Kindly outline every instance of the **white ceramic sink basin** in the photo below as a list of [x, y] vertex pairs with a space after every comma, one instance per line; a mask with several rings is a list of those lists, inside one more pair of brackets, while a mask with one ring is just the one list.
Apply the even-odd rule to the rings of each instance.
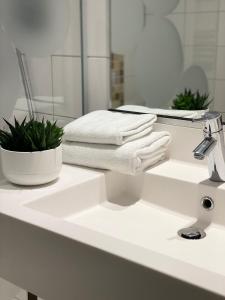
[[[139, 177], [135, 177], [103, 172], [92, 174], [84, 180], [76, 180], [77, 183], [37, 197], [32, 197], [28, 200], [20, 202], [27, 223], [32, 223], [32, 227], [28, 229], [23, 224], [23, 234], [27, 231], [26, 243], [29, 250], [26, 255], [26, 259], [32, 253], [32, 261], [37, 260], [37, 266], [49, 264], [49, 268], [53, 268], [51, 276], [55, 278], [51, 286], [61, 285], [67, 273], [71, 275], [65, 284], [67, 292], [74, 285], [80, 300], [137, 300], [141, 289], [144, 295], [138, 299], [143, 300], [151, 298], [155, 299], [181, 299], [225, 299], [225, 293], [225, 200], [225, 186], [209, 182], [207, 169], [173, 161], [169, 161], [150, 170]], [[178, 236], [177, 231], [195, 224], [206, 232], [206, 238], [198, 240], [186, 240]], [[201, 206], [201, 199], [205, 195], [213, 198], [216, 207], [209, 212]], [[47, 300], [59, 299], [59, 291], [52, 296], [40, 287], [40, 295]], [[55, 272], [59, 269], [62, 274], [60, 281]], [[75, 299], [71, 297], [69, 291], [66, 300]], [[18, 254], [16, 250], [10, 259]], [[40, 272], [39, 282], [44, 274]], [[57, 235], [52, 238], [51, 232]], [[46, 255], [45, 264], [42, 260]], [[37, 233], [36, 228], [42, 232]], [[110, 259], [105, 257], [110, 254]], [[75, 282], [70, 281], [75, 277]]]
[[[112, 173], [106, 173], [106, 181], [98, 184], [94, 181], [89, 182], [41, 199], [24, 204], [28, 207], [43, 213], [46, 213], [69, 222], [124, 242], [137, 245], [139, 247], [153, 251], [196, 266], [211, 272], [220, 274], [225, 277], [225, 220], [223, 216], [225, 212], [225, 188], [220, 189], [214, 184], [205, 180], [205, 168], [199, 169], [201, 173], [196, 184], [194, 176], [192, 166], [184, 168], [180, 165], [173, 162], [170, 170], [169, 162], [136, 178]], [[206, 238], [199, 240], [186, 240], [178, 236], [177, 232], [194, 224], [206, 232]], [[202, 207], [200, 199], [204, 196], [211, 196], [215, 202], [215, 210], [208, 211]], [[183, 181], [180, 174], [184, 171], [192, 173], [189, 181]], [[174, 177], [169, 177], [167, 172], [171, 172]], [[189, 174], [182, 174], [187, 178]], [[198, 180], [203, 177], [202, 182]]]

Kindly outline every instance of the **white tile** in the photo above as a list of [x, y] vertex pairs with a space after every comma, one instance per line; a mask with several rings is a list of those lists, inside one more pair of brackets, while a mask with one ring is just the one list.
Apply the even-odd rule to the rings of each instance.
[[196, 45], [215, 46], [217, 43], [217, 39], [218, 31], [217, 33], [218, 14], [216, 13], [197, 13], [193, 14], [187, 14], [186, 20], [185, 33], [185, 44], [188, 45]]
[[29, 116], [27, 111], [18, 110], [14, 110], [11, 117], [11, 121], [13, 121], [13, 118], [16, 117], [16, 118], [19, 122], [23, 121], [26, 116], [28, 118]]
[[[64, 127], [67, 124], [73, 120], [74, 120], [74, 118], [70, 118], [58, 116], [56, 116], [40, 113], [36, 113], [35, 115], [37, 118], [37, 120], [41, 121], [43, 118], [46, 122], [47, 120], [52, 122], [57, 121], [57, 125], [60, 126]], [[13, 121], [14, 116], [16, 117], [19, 122], [21, 122], [25, 117], [29, 118], [28, 113], [28, 112], [20, 110], [14, 110], [13, 114], [11, 118], [12, 123]], [[22, 294], [25, 292], [21, 291], [20, 294]], [[20, 298], [18, 295], [17, 298]]]
[[[31, 82], [31, 86], [33, 97], [38, 101], [34, 101], [33, 103], [35, 111], [44, 113], [53, 114], [52, 95], [52, 85], [51, 62], [51, 57], [46, 57], [44, 58], [26, 58], [27, 62], [28, 70]], [[27, 109], [27, 103], [25, 98], [21, 95], [17, 101], [16, 109], [23, 109], [21, 110]], [[42, 101], [43, 98], [47, 98], [49, 101]]]
[[[208, 80], [208, 85], [209, 93], [210, 97], [214, 99], [215, 97], [215, 90], [216, 80]], [[212, 104], [214, 105], [213, 102]]]
[[136, 78], [135, 76], [128, 76], [130, 77], [125, 77], [124, 84], [124, 88], [125, 104], [136, 105], [145, 105], [145, 102], [140, 95], [138, 91], [137, 85]]
[[225, 46], [225, 12], [223, 12], [219, 14], [219, 26], [218, 41], [218, 45], [223, 46]]
[[167, 18], [172, 22], [176, 29], [180, 37], [182, 44], [184, 44], [185, 27], [185, 14], [173, 14], [167, 17]]
[[125, 54], [124, 57], [124, 75], [127, 76], [134, 76], [136, 72], [135, 69], [135, 60], [136, 50], [134, 50], [130, 52]]
[[75, 118], [64, 117], [55, 115], [55, 116], [48, 115], [44, 114], [38, 114], [38, 119], [41, 120], [44, 118], [44, 120], [48, 120], [52, 122], [53, 122], [57, 121], [57, 125], [61, 127], [63, 127], [67, 124], [73, 121]]
[[185, 0], [180, 0], [177, 6], [173, 12], [174, 13], [178, 13], [186, 11], [185, 10]]
[[147, 25], [152, 16], [147, 14], [147, 10], [143, 4], [140, 0], [124, 0], [122, 1], [111, 1], [111, 7], [110, 11], [111, 15], [110, 20], [111, 18], [111, 47], [113, 52], [119, 54], [124, 54], [129, 52], [133, 50], [138, 44], [140, 36]]
[[[73, 121], [75, 118], [64, 117], [55, 115], [56, 116], [46, 114], [38, 113], [36, 113], [37, 120], [42, 120], [43, 118], [46, 122], [48, 120], [52, 122], [57, 121], [57, 125], [61, 127], [63, 127], [67, 124]], [[28, 117], [28, 112], [19, 110], [14, 110], [11, 120], [13, 122], [14, 115], [16, 117], [19, 122], [20, 122], [26, 117]], [[19, 295], [23, 295], [24, 293], [24, 291], [21, 291]], [[17, 296], [18, 299], [24, 299], [21, 297]]]
[[214, 109], [221, 112], [225, 112], [225, 80], [218, 80], [216, 81], [215, 98], [214, 105]]
[[221, 10], [225, 11], [225, 0], [220, 0], [220, 12]]
[[39, 121], [41, 121], [43, 119], [46, 121], [54, 122], [55, 120], [53, 115], [51, 115], [40, 113], [36, 113], [36, 116]]
[[57, 125], [61, 127], [63, 127], [74, 120], [76, 119], [74, 118], [70, 118], [58, 116], [54, 116], [54, 121], [57, 121]]
[[87, 55], [90, 56], [105, 57], [109, 57], [110, 54], [109, 45], [110, 34], [109, 25], [110, 20], [109, 15], [109, 0], [86, 0], [86, 9], [87, 31]]
[[49, 57], [46, 57], [42, 58], [27, 58], [28, 69], [31, 81], [33, 94], [35, 97], [43, 95], [47, 96], [51, 96], [52, 94], [52, 89], [51, 84], [52, 86], [51, 75], [51, 58]]
[[89, 58], [88, 61], [88, 111], [92, 111], [100, 109], [108, 109], [110, 106], [110, 75], [109, 77], [110, 71], [110, 59], [104, 58]]
[[78, 0], [69, 0], [70, 6], [70, 16], [69, 26], [66, 38], [63, 47], [55, 52], [54, 54], [67, 55], [76, 55], [80, 56], [81, 52], [81, 37], [80, 30], [81, 32], [80, 23], [80, 1]]
[[210, 11], [208, 12], [218, 11], [219, 7], [219, 0], [187, 0], [186, 2], [186, 6], [187, 12], [201, 12]]
[[216, 78], [219, 79], [225, 79], [225, 46], [223, 47], [218, 47], [217, 50], [217, 69]]
[[185, 7], [185, 0], [171, 1], [159, 1], [143, 0], [144, 4], [145, 2], [146, 10], [147, 14], [150, 14], [162, 16], [167, 16], [170, 14], [179, 12], [183, 12]]
[[81, 64], [81, 58], [71, 57], [67, 57], [54, 56], [52, 59], [53, 86], [53, 98], [54, 114], [67, 117], [78, 117], [82, 115], [82, 87]]
[[214, 79], [216, 76], [216, 63], [217, 49], [216, 47], [196, 46], [198, 47], [186, 46], [184, 49], [184, 59], [185, 63], [184, 64], [186, 69], [192, 66], [200, 66], [205, 72], [206, 76], [210, 79]]

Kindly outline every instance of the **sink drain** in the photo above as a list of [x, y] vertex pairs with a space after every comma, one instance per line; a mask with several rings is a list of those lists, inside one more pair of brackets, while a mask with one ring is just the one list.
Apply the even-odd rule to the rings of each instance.
[[206, 233], [201, 229], [194, 227], [188, 227], [190, 228], [181, 229], [178, 233], [179, 236], [185, 239], [194, 240], [198, 240], [203, 238], [206, 237]]

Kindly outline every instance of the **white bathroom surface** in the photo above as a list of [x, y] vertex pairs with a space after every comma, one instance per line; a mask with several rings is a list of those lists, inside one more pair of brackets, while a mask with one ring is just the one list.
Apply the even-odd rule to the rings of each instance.
[[[225, 297], [225, 221], [224, 217], [225, 207], [225, 184], [218, 185], [208, 181], [208, 172], [207, 167], [173, 160], [169, 160], [152, 168], [142, 175], [135, 177], [97, 170], [68, 166], [64, 165], [59, 180], [52, 184], [37, 188], [24, 188], [2, 183], [0, 187], [0, 213], [51, 232], [64, 237], [104, 251], [169, 276], [199, 287]], [[197, 220], [205, 226], [206, 238], [194, 241], [181, 239], [177, 234], [178, 230], [194, 224]], [[201, 196], [212, 196], [215, 202], [215, 209], [210, 212], [204, 210], [200, 204]]]
[[[66, 220], [75, 224], [89, 228], [121, 240], [154, 251], [197, 266], [225, 276], [225, 262], [218, 258], [225, 257], [225, 233], [224, 228], [214, 225], [209, 226], [206, 231], [208, 237], [197, 241], [195, 240], [187, 240], [180, 238], [177, 234], [178, 230], [185, 228], [195, 223], [196, 219], [181, 215], [176, 214], [171, 211], [166, 211], [159, 207], [150, 204], [140, 199], [137, 203], [128, 207], [123, 207], [116, 205], [104, 203], [74, 216], [67, 218]], [[210, 259], [212, 255], [215, 259]]]

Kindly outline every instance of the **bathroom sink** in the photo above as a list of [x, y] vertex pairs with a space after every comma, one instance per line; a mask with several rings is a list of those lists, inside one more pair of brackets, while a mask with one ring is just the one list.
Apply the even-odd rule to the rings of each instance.
[[[185, 166], [186, 172], [190, 171], [192, 175], [189, 182], [176, 177], [176, 173], [182, 172], [183, 166], [173, 163], [173, 178], [168, 176], [165, 171], [170, 170], [168, 163], [137, 177], [122, 175], [114, 173], [106, 173], [104, 178], [91, 181], [31, 202], [23, 204], [29, 208], [62, 219], [67, 222], [77, 225], [127, 243], [136, 245], [142, 248], [157, 252], [211, 271], [225, 275], [225, 264], [218, 258], [225, 256], [225, 219], [220, 217], [221, 209], [225, 212], [225, 204], [221, 200], [225, 194], [225, 190], [216, 188], [214, 184], [206, 180], [205, 168], [200, 169], [202, 173], [195, 182], [192, 167]], [[195, 225], [205, 231], [206, 237], [200, 240], [186, 240], [178, 236], [178, 230]], [[213, 210], [209, 210], [203, 207], [201, 199], [205, 196], [211, 196], [215, 206]], [[213, 260], [209, 260], [211, 255], [215, 256]]]
[[[31, 190], [27, 191], [27, 197], [21, 201], [19, 206], [13, 210], [14, 218], [8, 206], [4, 218], [0, 213], [0, 220], [4, 226], [0, 226], [0, 233], [4, 238], [4, 243], [1, 247], [0, 268], [0, 275], [47, 300], [59, 300], [63, 298], [70, 300], [121, 300], [176, 299], [217, 300], [225, 298], [225, 217], [225, 186], [209, 182], [207, 168], [178, 162], [172, 160], [156, 166], [140, 176], [135, 177], [109, 172], [78, 169], [69, 175], [70, 184], [65, 184], [63, 180], [36, 193]], [[194, 225], [203, 230], [207, 236], [198, 240], [188, 240], [179, 236], [177, 231]], [[205, 195], [212, 198], [214, 208], [210, 210], [202, 207], [202, 199]], [[2, 201], [2, 211], [7, 202]], [[13, 265], [13, 271], [8, 269], [8, 265]]]

